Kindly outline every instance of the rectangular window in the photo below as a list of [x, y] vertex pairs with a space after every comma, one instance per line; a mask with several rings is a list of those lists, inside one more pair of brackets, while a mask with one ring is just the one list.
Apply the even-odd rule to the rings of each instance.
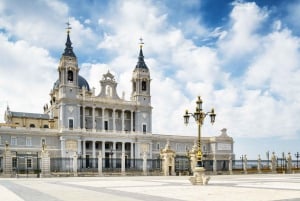
[[4, 144], [3, 143], [2, 140], [2, 136], [0, 136], [0, 145]]
[[11, 145], [17, 145], [17, 137], [12, 136], [11, 139]]
[[18, 158], [14, 157], [12, 159], [12, 167], [13, 169], [17, 168], [17, 159]]
[[108, 121], [105, 121], [104, 124], [104, 129], [107, 130], [108, 130]]
[[146, 124], [143, 124], [143, 133], [145, 134], [147, 132], [147, 128]]
[[160, 150], [160, 143], [157, 143], [157, 150]]
[[32, 138], [30, 137], [26, 137], [26, 146], [32, 146]]
[[74, 125], [73, 124], [73, 119], [69, 119], [69, 129], [73, 129]]
[[27, 158], [26, 161], [27, 168], [30, 169], [32, 168], [32, 158]]

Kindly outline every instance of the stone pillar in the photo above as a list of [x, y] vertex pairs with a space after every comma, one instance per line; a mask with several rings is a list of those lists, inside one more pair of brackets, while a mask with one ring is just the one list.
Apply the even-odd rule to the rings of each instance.
[[114, 133], [116, 129], [115, 120], [116, 120], [115, 117], [115, 108], [113, 108], [113, 114], [112, 112], [113, 120], [113, 131]]
[[[102, 157], [105, 156], [105, 141], [102, 141], [102, 155], [103, 153]], [[100, 155], [100, 152], [99, 153]]]
[[103, 152], [99, 151], [98, 158], [98, 175], [101, 176], [103, 175], [102, 168], [102, 153]]
[[41, 154], [41, 175], [39, 176], [44, 177], [49, 177], [51, 173], [50, 170], [50, 159], [48, 151], [46, 149], [46, 145], [43, 145], [42, 151]]
[[230, 154], [229, 159], [229, 174], [233, 175], [231, 174], [233, 174], [232, 169], [232, 158]]
[[289, 151], [288, 156], [286, 160], [287, 166], [287, 173], [289, 173], [289, 175], [292, 171], [292, 158], [290, 153]]
[[147, 154], [145, 151], [143, 154], [143, 175], [146, 176], [147, 176]]
[[10, 177], [12, 174], [12, 156], [9, 146], [8, 142], [6, 142], [5, 147], [3, 161], [4, 162], [3, 165], [3, 173], [5, 177]]
[[82, 154], [82, 148], [81, 143], [81, 139], [78, 139], [77, 142], [77, 154]]
[[216, 157], [214, 154], [213, 163], [213, 173], [216, 174], [217, 174], [217, 162]]
[[245, 155], [244, 154], [243, 167], [244, 174], [247, 174], [247, 156]]
[[93, 106], [92, 109], [92, 131], [95, 132], [96, 132], [96, 128], [95, 117], [95, 106]]
[[102, 111], [102, 130], [105, 130], [105, 109], [103, 106]]
[[123, 175], [127, 174], [125, 172], [125, 151], [122, 151], [121, 162], [121, 174]]
[[125, 110], [122, 110], [122, 118], [121, 116], [122, 120], [122, 127], [121, 125], [122, 129], [122, 132], [125, 132]]
[[257, 168], [258, 173], [261, 174], [262, 173], [261, 170], [261, 160], [260, 155], [258, 155]]
[[83, 114], [82, 120], [83, 122], [83, 130], [85, 131], [86, 130], [86, 126], [85, 113], [85, 106], [82, 106]]
[[86, 158], [86, 141], [84, 140], [82, 141], [83, 145], [82, 150], [83, 148], [83, 152], [82, 155], [83, 153], [83, 158]]
[[61, 157], [65, 157], [66, 152], [65, 151], [65, 140], [63, 136], [60, 137], [61, 145]]
[[271, 169], [272, 173], [276, 173], [276, 162], [277, 160], [274, 152], [273, 151], [271, 158]]
[[130, 151], [130, 159], [133, 159], [134, 157], [134, 151], [133, 146], [134, 148], [134, 144], [133, 141], [130, 145], [131, 150]]
[[78, 176], [78, 170], [77, 172], [78, 166], [78, 155], [75, 153], [73, 156], [73, 172], [74, 176]]
[[131, 127], [130, 131], [133, 132], [133, 113], [135, 112], [131, 111], [130, 110], [131, 114]]

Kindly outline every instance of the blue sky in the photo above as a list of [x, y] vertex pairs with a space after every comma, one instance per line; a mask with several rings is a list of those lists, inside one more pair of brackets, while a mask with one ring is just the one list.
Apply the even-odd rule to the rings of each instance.
[[[86, 78], [91, 86], [99, 92], [99, 81], [108, 70], [117, 76], [119, 96], [124, 90], [126, 99], [130, 99], [132, 71], [137, 61], [139, 38], [143, 36], [145, 60], [151, 72], [151, 87], [153, 111], [153, 133], [184, 135], [196, 135], [196, 124], [192, 123], [185, 128], [182, 117], [185, 109], [194, 110], [196, 97], [201, 94], [204, 102], [204, 110], [210, 110], [213, 106], [217, 114], [216, 122], [212, 127], [206, 119], [202, 132], [205, 137], [219, 135], [222, 128], [226, 128], [235, 141], [235, 153], [239, 156], [245, 153], [254, 159], [259, 153], [264, 157], [266, 151], [274, 151], [280, 155], [282, 151], [295, 153], [299, 151], [300, 133], [300, 78], [300, 35], [298, 19], [300, 19], [300, 1], [263, 0], [259, 1], [181, 0], [152, 1], [124, 0], [97, 1], [87, 0], [52, 1], [41, 0], [37, 1], [3, 0], [0, 4], [0, 113], [4, 114], [7, 103], [13, 111], [42, 112], [43, 105], [49, 101], [49, 93], [58, 76], [57, 69], [59, 59], [63, 51], [66, 38], [65, 22], [69, 21], [72, 27], [71, 38], [80, 66], [80, 74]], [[0, 121], [4, 120], [1, 114]]]

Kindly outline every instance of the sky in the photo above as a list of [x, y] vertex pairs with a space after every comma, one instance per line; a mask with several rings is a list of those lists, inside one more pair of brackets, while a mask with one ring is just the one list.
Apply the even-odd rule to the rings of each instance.
[[58, 63], [65, 46], [66, 36], [66, 22], [70, 22], [72, 29], [70, 35], [75, 54], [78, 58], [80, 73], [99, 94], [100, 86], [99, 81], [108, 70], [115, 75], [119, 97], [124, 91], [126, 100], [130, 100], [132, 72], [137, 62], [139, 50], [139, 39], [143, 37], [145, 61], [151, 73], [151, 89], [153, 112], [153, 134], [164, 134], [197, 136], [197, 125], [192, 119], [186, 127], [183, 122], [183, 115], [187, 108], [191, 113], [195, 111], [197, 95], [202, 97], [204, 111], [210, 111], [213, 107], [217, 115], [215, 124], [211, 125], [208, 116], [202, 128], [202, 137], [220, 136], [222, 128], [227, 128], [227, 132], [234, 140], [234, 151], [237, 158], [245, 154], [250, 158], [255, 159], [260, 155], [265, 160], [267, 150], [281, 156], [282, 152], [291, 152], [293, 156], [299, 150], [300, 136], [300, 26], [300, 1], [263, 0], [251, 1], [203, 0], [74, 0], [1, 0], [0, 5], [0, 122], [4, 122], [4, 114], [7, 104], [14, 111], [43, 113], [43, 104], [50, 102], [49, 93], [58, 77]]

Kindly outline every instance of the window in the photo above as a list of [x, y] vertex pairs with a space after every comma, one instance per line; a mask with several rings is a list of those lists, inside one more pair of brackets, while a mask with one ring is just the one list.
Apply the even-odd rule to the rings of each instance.
[[142, 81], [142, 91], [146, 91], [147, 89], [146, 84], [147, 86], [146, 81]]
[[[2, 140], [2, 136], [0, 136], [0, 145], [4, 144], [3, 143]], [[1, 167], [1, 166], [0, 165], [0, 167]]]
[[26, 137], [26, 146], [32, 146], [32, 138], [30, 137]]
[[157, 150], [160, 150], [160, 143], [157, 143]]
[[69, 129], [73, 129], [74, 125], [73, 124], [73, 119], [69, 119]]
[[69, 82], [73, 82], [73, 73], [70, 69], [68, 72], [68, 80]]
[[43, 127], [44, 128], [49, 128], [49, 126], [45, 124]]
[[17, 159], [18, 158], [14, 157], [12, 159], [12, 168], [15, 169], [17, 168]]
[[143, 133], [145, 134], [147, 132], [147, 128], [146, 124], [143, 124]]
[[17, 145], [17, 137], [13, 137], [12, 135], [11, 140], [11, 145]]
[[30, 128], [35, 128], [35, 125], [34, 124], [30, 124]]
[[108, 130], [108, 121], [105, 121], [104, 124], [104, 130]]
[[41, 140], [41, 147], [43, 144], [46, 145], [46, 140], [47, 139], [43, 138]]
[[28, 169], [31, 169], [32, 167], [32, 158], [27, 158], [26, 161], [26, 165]]

